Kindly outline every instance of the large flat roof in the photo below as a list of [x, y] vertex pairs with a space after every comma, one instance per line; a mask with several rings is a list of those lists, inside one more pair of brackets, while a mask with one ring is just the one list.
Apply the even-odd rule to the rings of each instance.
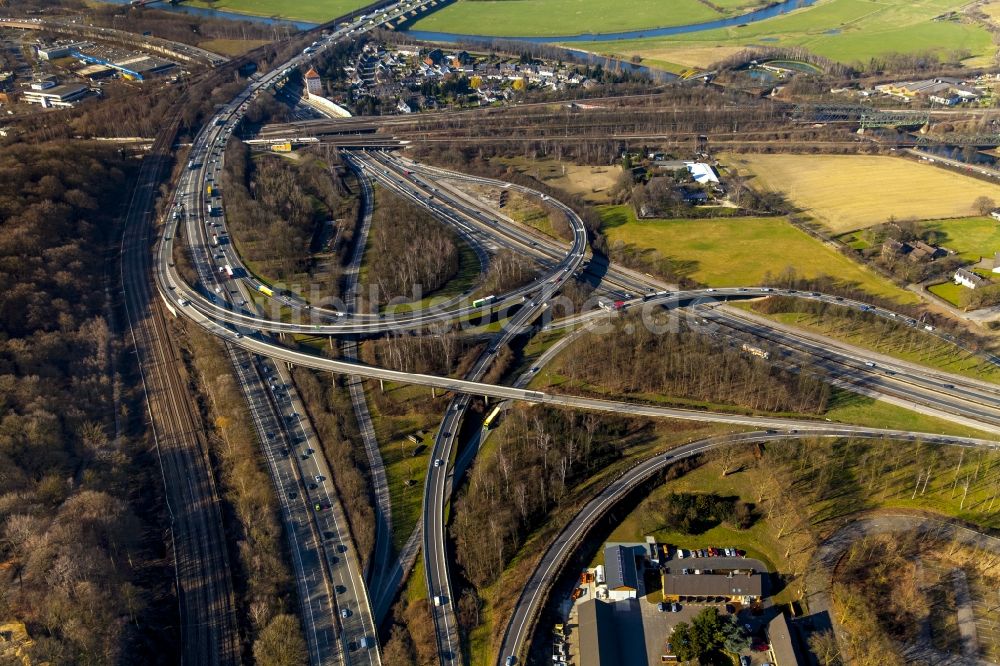
[[693, 596], [762, 596], [762, 578], [760, 574], [735, 574], [731, 576], [719, 574], [675, 574], [671, 573], [663, 575], [664, 595]]
[[580, 640], [580, 653], [579, 666], [644, 666], [649, 663], [639, 600], [633, 599], [613, 603], [592, 599], [578, 605], [578, 629]]
[[65, 84], [42, 90], [25, 90], [25, 96], [48, 97], [62, 99], [67, 99], [84, 93], [88, 90], [88, 86], [77, 84]]

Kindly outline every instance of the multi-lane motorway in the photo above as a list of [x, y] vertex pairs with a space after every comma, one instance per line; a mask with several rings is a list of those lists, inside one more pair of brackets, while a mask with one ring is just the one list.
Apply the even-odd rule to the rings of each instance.
[[[370, 176], [471, 236], [487, 235], [494, 244], [520, 248], [538, 259], [544, 274], [535, 282], [501, 296], [486, 307], [450, 306], [392, 316], [352, 312], [350, 308], [320, 308], [283, 294], [272, 294], [271, 303], [296, 314], [300, 321], [285, 321], [280, 312], [265, 316], [254, 308], [250, 291], [267, 293], [270, 287], [247, 272], [229, 241], [218, 187], [224, 148], [250, 99], [336, 40], [369, 27], [367, 17], [338, 29], [271, 73], [262, 76], [217, 113], [195, 143], [158, 251], [155, 278], [167, 308], [192, 320], [230, 345], [276, 361], [351, 375], [438, 387], [456, 393], [437, 434], [425, 487], [423, 538], [427, 584], [430, 591], [440, 656], [445, 664], [461, 660], [447, 555], [445, 509], [459, 472], [469, 464], [453, 465], [455, 442], [470, 394], [659, 418], [692, 419], [771, 429], [766, 438], [804, 434], [923, 438], [933, 442], [995, 447], [993, 440], [832, 425], [822, 422], [677, 409], [532, 391], [523, 385], [499, 386], [479, 382], [501, 348], [539, 316], [566, 280], [581, 272], [588, 257], [586, 231], [576, 214], [560, 202], [526, 188], [403, 163], [384, 155], [359, 155], [356, 162]], [[279, 493], [292, 547], [312, 662], [379, 663], [375, 627], [359, 565], [335, 497], [327, 491], [329, 474], [310, 446], [313, 437], [300, 408], [285, 405], [297, 403], [286, 376], [271, 384], [277, 368], [234, 350], [243, 385], [265, 440], [265, 452]], [[509, 319], [464, 379], [405, 373], [344, 360], [327, 359], [289, 348], [268, 337], [268, 333], [300, 332], [335, 335], [396, 331], [456, 320], [500, 307], [509, 308]], [[512, 187], [561, 210], [570, 222], [573, 238], [569, 246], [531, 235], [435, 184], [441, 178], [465, 178], [498, 187]], [[626, 308], [678, 306], [702, 299], [737, 298], [763, 294], [745, 289], [668, 292], [660, 284], [612, 266], [606, 280], [627, 302]], [[987, 432], [1000, 432], [992, 397], [980, 386], [922, 378], [912, 383], [928, 404], [947, 395], [948, 406]], [[551, 571], [540, 570], [539, 584], [526, 590], [503, 654], [520, 654], [537, 601]], [[877, 394], [898, 391], [901, 383], [856, 357], [835, 360], [860, 375], [876, 375], [866, 386]], [[182, 228], [198, 274], [198, 284], [189, 286], [180, 276], [173, 260], [173, 240]], [[812, 292], [798, 295], [868, 309], [881, 316], [897, 315]], [[817, 357], [818, 353], [801, 339], [771, 341]], [[587, 323], [604, 314], [588, 312], [572, 317], [571, 324]], [[288, 454], [268, 443], [270, 432], [287, 444]], [[719, 323], [746, 331], [750, 326], [720, 319]], [[692, 446], [690, 452], [679, 451], [671, 455], [691, 455], [702, 449]], [[393, 16], [398, 4], [380, 16]], [[196, 503], [194, 496], [177, 501]]]

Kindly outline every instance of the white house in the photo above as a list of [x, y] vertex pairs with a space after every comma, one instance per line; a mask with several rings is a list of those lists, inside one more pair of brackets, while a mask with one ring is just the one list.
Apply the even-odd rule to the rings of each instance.
[[955, 283], [970, 289], [975, 289], [989, 284], [987, 280], [964, 268], [960, 268], [955, 273], [953, 278]]

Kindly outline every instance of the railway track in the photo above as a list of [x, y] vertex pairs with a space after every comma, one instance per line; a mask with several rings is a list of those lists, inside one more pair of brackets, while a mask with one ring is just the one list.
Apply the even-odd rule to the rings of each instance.
[[182, 663], [218, 665], [238, 663], [240, 651], [233, 590], [218, 495], [196, 417], [177, 366], [179, 362], [158, 299], [154, 296], [151, 275], [151, 250], [153, 242], [155, 196], [163, 176], [171, 163], [171, 147], [179, 127], [182, 98], [165, 124], [140, 169], [125, 222], [121, 248], [121, 271], [123, 295], [131, 339], [144, 388], [151, 428], [160, 463], [170, 521], [180, 621]]

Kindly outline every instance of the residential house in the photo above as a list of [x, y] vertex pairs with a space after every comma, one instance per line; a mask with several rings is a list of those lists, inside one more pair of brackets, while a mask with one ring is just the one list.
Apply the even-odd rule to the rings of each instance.
[[912, 249], [907, 258], [914, 263], [925, 262], [929, 262], [946, 255], [946, 251], [939, 247], [930, 245], [923, 241], [918, 240], [911, 243]]
[[883, 259], [889, 260], [909, 254], [913, 249], [909, 244], [901, 242], [893, 238], [889, 238], [884, 241], [881, 254]]
[[953, 277], [955, 284], [963, 286], [973, 290], [980, 287], [986, 286], [990, 283], [985, 279], [965, 268], [960, 268], [955, 273]]
[[771, 656], [771, 662], [776, 666], [797, 666], [809, 663], [803, 657], [787, 619], [784, 613], [779, 612], [767, 625], [767, 633]]
[[440, 49], [436, 48], [428, 52], [422, 61], [427, 65], [433, 67], [441, 64], [444, 60], [444, 55]]
[[322, 95], [322, 84], [320, 76], [313, 66], [304, 75], [307, 90], [310, 95]]

